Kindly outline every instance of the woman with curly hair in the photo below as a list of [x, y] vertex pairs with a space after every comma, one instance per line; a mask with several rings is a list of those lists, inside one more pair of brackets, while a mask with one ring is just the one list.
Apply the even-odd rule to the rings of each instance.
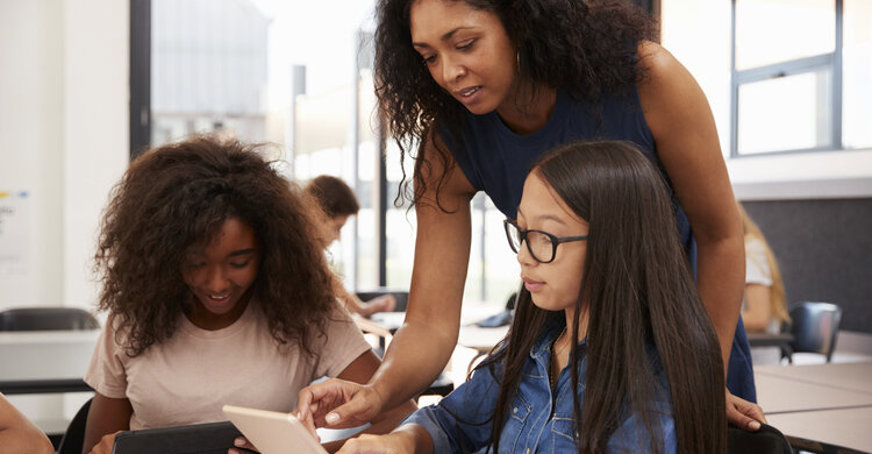
[[389, 130], [402, 150], [401, 159], [414, 158], [413, 189], [405, 191], [414, 203], [417, 219], [417, 239], [407, 315], [373, 383], [351, 395], [338, 382], [301, 393], [301, 411], [308, 416], [308, 401], [344, 394], [346, 403], [329, 413], [331, 426], [362, 418], [393, 405], [428, 384], [442, 370], [456, 342], [470, 246], [470, 199], [483, 190], [506, 216], [513, 219], [529, 165], [547, 149], [576, 139], [620, 139], [636, 143], [664, 174], [673, 197], [677, 225], [703, 301], [717, 333], [726, 372], [727, 419], [739, 426], [755, 431], [764, 415], [757, 405], [747, 339], [740, 318], [744, 273], [742, 229], [709, 104], [692, 75], [666, 50], [657, 43], [650, 19], [623, 0], [378, 0], [374, 72], [379, 106]]
[[[331, 275], [327, 270], [310, 216], [312, 208], [300, 190], [278, 175], [252, 145], [200, 137], [150, 150], [134, 161], [116, 187], [105, 213], [96, 258], [96, 269], [101, 273], [103, 285], [98, 307], [110, 314], [84, 379], [96, 392], [87, 421], [84, 452], [110, 453], [116, 431], [192, 424], [225, 420], [220, 407], [231, 404], [288, 412], [295, 408], [299, 390], [319, 377], [328, 376], [366, 383], [380, 363], [347, 313], [336, 302], [331, 290]], [[409, 401], [398, 410], [382, 414], [373, 430], [388, 430], [415, 406]]]

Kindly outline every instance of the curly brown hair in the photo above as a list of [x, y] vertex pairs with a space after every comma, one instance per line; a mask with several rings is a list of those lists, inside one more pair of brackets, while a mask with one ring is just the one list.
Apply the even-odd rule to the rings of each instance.
[[119, 324], [117, 332], [127, 332], [126, 350], [130, 356], [139, 355], [152, 345], [169, 339], [177, 328], [180, 316], [190, 310], [194, 295], [183, 280], [180, 269], [186, 250], [192, 246], [207, 243], [216, 236], [227, 219], [237, 218], [252, 228], [262, 251], [258, 275], [249, 290], [267, 318], [272, 336], [281, 344], [298, 344], [307, 355], [313, 355], [310, 340], [317, 335], [325, 335], [325, 325], [334, 307], [330, 276], [320, 247], [314, 239], [315, 226], [310, 216], [314, 208], [299, 188], [279, 175], [261, 154], [262, 146], [244, 144], [234, 140], [222, 141], [206, 136], [197, 136], [185, 141], [151, 149], [135, 160], [114, 188], [103, 219], [95, 260], [95, 268], [103, 284], [97, 308], [109, 312]]
[[[563, 90], [576, 100], [594, 106], [604, 93], [621, 94], [644, 76], [636, 51], [638, 44], [645, 40], [656, 40], [657, 32], [656, 25], [647, 14], [626, 0], [450, 0], [465, 2], [474, 9], [491, 12], [498, 16], [517, 51], [520, 79]], [[405, 198], [418, 202], [426, 189], [426, 177], [432, 168], [422, 146], [414, 155], [411, 151], [434, 131], [449, 132], [450, 146], [461, 146], [460, 140], [465, 108], [434, 81], [422, 59], [411, 44], [410, 9], [417, 0], [378, 0], [376, 12], [378, 24], [375, 34], [375, 87], [380, 109], [384, 114], [387, 126], [401, 149], [401, 163], [407, 158], [416, 159], [414, 192], [409, 189], [410, 182], [404, 172], [400, 192], [395, 203]], [[437, 194], [453, 164], [448, 151], [437, 145], [437, 158], [445, 172], [437, 177]]]

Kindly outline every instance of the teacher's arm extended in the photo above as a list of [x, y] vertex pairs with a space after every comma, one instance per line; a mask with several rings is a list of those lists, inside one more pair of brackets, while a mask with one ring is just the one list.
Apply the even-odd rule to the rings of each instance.
[[416, 184], [423, 178], [427, 189], [415, 206], [417, 229], [414, 264], [405, 321], [392, 340], [381, 366], [367, 385], [360, 386], [336, 380], [332, 380], [306, 388], [300, 393], [299, 416], [317, 425], [324, 422], [331, 427], [344, 427], [368, 420], [383, 410], [396, 406], [422, 391], [437, 377], [449, 360], [458, 339], [463, 290], [468, 266], [471, 237], [471, 221], [469, 204], [475, 190], [452, 158], [448, 158], [448, 173], [442, 185], [438, 187], [439, 177], [447, 169], [439, 156], [431, 135], [424, 146], [429, 165], [423, 165], [421, 175], [416, 172]]

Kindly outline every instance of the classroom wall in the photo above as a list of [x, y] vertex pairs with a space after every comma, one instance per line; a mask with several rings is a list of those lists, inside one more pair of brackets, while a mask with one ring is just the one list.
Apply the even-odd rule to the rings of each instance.
[[769, 239], [780, 260], [790, 301], [821, 300], [839, 303], [845, 310], [841, 328], [872, 334], [872, 252], [869, 235], [872, 230], [872, 153], [871, 149], [800, 153], [730, 158], [730, 2], [704, 2], [697, 0], [661, 0], [662, 44], [682, 62], [694, 76], [709, 100], [721, 140], [721, 146], [736, 197], [743, 202]]
[[843, 310], [841, 329], [872, 334], [872, 231], [872, 198], [851, 199], [748, 201], [743, 203], [750, 217], [755, 220], [770, 244], [781, 269], [789, 303], [804, 301], [820, 301], [838, 304]]
[[11, 307], [57, 305], [91, 307], [95, 300], [97, 287], [91, 278], [89, 260], [93, 253], [98, 220], [109, 189], [126, 167], [128, 158], [128, 2], [113, 0], [30, 0], [0, 2], [0, 100], [0, 191], [28, 192], [18, 220], [27, 224], [20, 270], [0, 274], [0, 310]]

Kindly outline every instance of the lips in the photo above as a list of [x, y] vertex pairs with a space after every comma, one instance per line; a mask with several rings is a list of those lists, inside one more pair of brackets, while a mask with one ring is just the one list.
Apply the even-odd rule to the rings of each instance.
[[457, 99], [464, 103], [469, 102], [475, 99], [476, 95], [480, 93], [482, 86], [472, 86], [470, 87], [466, 87], [462, 89], [454, 91], [454, 94]]
[[534, 293], [540, 290], [544, 287], [545, 283], [544, 282], [532, 280], [526, 277], [522, 277], [525, 287], [529, 292]]

